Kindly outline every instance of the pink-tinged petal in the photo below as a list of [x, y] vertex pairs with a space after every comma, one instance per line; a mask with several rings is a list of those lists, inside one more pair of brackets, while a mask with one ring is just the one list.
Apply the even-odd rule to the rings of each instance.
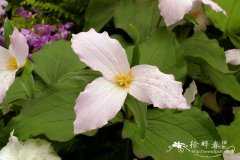
[[210, 6], [211, 8], [217, 12], [223, 12], [226, 16], [226, 12], [217, 4], [211, 0], [199, 0], [203, 2], [201, 3], [203, 3]]
[[2, 103], [10, 86], [11, 86], [15, 79], [15, 75], [16, 71], [12, 71], [5, 70], [1, 71], [0, 72], [0, 104]]
[[163, 17], [167, 26], [168, 26], [175, 23], [183, 18], [185, 14], [189, 12], [191, 10], [193, 2], [193, 0], [159, 0], [159, 6], [161, 16]]
[[125, 50], [123, 48], [117, 40], [110, 38], [107, 32], [99, 33], [98, 33], [93, 29], [91, 29], [87, 32], [82, 32], [73, 36], [72, 40], [72, 48], [75, 53], [79, 56], [80, 60], [87, 64], [88, 66], [94, 70], [99, 71], [102, 73], [105, 78], [109, 80], [114, 81], [116, 75], [128, 73], [130, 69], [130, 68]]
[[76, 102], [75, 108], [76, 118], [74, 122], [74, 133], [77, 134], [96, 129], [101, 127], [108, 123], [108, 120], [110, 120], [115, 117], [115, 116], [120, 110], [124, 103], [124, 101], [127, 95], [126, 91], [118, 87], [109, 81], [108, 81], [102, 77], [100, 77], [93, 81], [92, 83], [88, 84], [83, 92], [81, 92]]
[[147, 103], [152, 104], [156, 107], [161, 108], [189, 109], [189, 107], [186, 102], [186, 99], [183, 97], [182, 92], [183, 91], [181, 82], [175, 81], [173, 75], [168, 75], [161, 72], [159, 70], [157, 67], [148, 65], [139, 65], [132, 68], [131, 69], [132, 79], [133, 77], [132, 82], [129, 89], [129, 93], [139, 100]]
[[5, 47], [4, 49], [1, 45], [0, 48], [0, 54], [9, 54], [9, 52]]
[[16, 58], [18, 65], [19, 68], [23, 66], [25, 64], [27, 56], [28, 56], [29, 49], [26, 38], [15, 28], [12, 34], [11, 36], [10, 34], [10, 42], [9, 51], [10, 55], [11, 55]]
[[225, 51], [226, 61], [226, 62], [231, 64], [234, 65], [239, 65], [240, 63], [240, 49], [233, 49]]

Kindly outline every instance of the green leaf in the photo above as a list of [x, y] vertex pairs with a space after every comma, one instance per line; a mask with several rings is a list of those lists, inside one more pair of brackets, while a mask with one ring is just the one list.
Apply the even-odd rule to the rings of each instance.
[[230, 32], [236, 33], [240, 32], [240, 22], [239, 15], [240, 5], [240, 1], [238, 0], [213, 0], [218, 4], [226, 11], [227, 15], [227, 16], [223, 14], [220, 12], [216, 12], [209, 7], [206, 7], [206, 12], [212, 23], [218, 28], [225, 33]]
[[72, 51], [70, 42], [61, 40], [63, 41], [60, 41], [54, 42], [48, 45], [46, 45], [38, 52], [33, 55], [33, 57], [34, 71], [48, 84], [54, 83], [58, 81], [63, 75], [73, 71], [77, 71], [82, 69], [86, 67], [79, 59], [77, 55]]
[[160, 71], [164, 72], [165, 73], [174, 74], [175, 78], [178, 80], [182, 80], [185, 78], [186, 72], [186, 63], [184, 59], [183, 60], [183, 56], [179, 50], [178, 44], [176, 39], [174, 35], [165, 28], [160, 28], [154, 32], [147, 40], [140, 44], [140, 64], [145, 64], [154, 65], [158, 67], [159, 67]]
[[[27, 103], [23, 104], [20, 114], [11, 119], [5, 128], [0, 133], [0, 140], [5, 139], [9, 136], [9, 132], [13, 129], [15, 129], [16, 136], [24, 140], [34, 136], [37, 136], [43, 134], [52, 140], [61, 141], [67, 141], [73, 138], [73, 122], [75, 118], [74, 109], [76, 99], [81, 91], [82, 91], [87, 83], [80, 79], [74, 79], [70, 73], [74, 73], [83, 69], [85, 65], [81, 63], [79, 59], [72, 51], [70, 46], [70, 42], [63, 41], [59, 41], [46, 46], [37, 53], [34, 54], [33, 61], [35, 73], [41, 77], [46, 82], [45, 85], [40, 81], [36, 81], [36, 85], [35, 96]], [[31, 66], [25, 68], [27, 74], [31, 70]]]
[[219, 47], [218, 42], [215, 40], [209, 40], [205, 34], [197, 34], [190, 38], [189, 38], [180, 45], [180, 47], [184, 52], [185, 55], [193, 57], [200, 58], [207, 62], [208, 64], [222, 72], [228, 71], [228, 68], [226, 62], [223, 48]]
[[8, 18], [5, 18], [4, 23], [4, 31], [6, 43], [9, 48], [10, 42], [10, 37], [9, 37], [12, 33], [14, 29], [14, 26], [13, 25]]
[[102, 28], [113, 16], [115, 11], [119, 4], [119, 0], [91, 0], [86, 11], [85, 17], [86, 23], [85, 21], [84, 30], [86, 31], [90, 29], [90, 28], [94, 28], [98, 31], [102, 29]]
[[[142, 158], [147, 156], [151, 156], [156, 160], [161, 160], [165, 159], [172, 160], [184, 160], [188, 159], [195, 160], [205, 160], [205, 158], [202, 158], [186, 150], [181, 153], [176, 149], [172, 149], [170, 152], [166, 151], [172, 146], [173, 142], [177, 142], [179, 141], [188, 145], [189, 145], [191, 141], [195, 141], [200, 143], [202, 141], [207, 141], [211, 142], [215, 140], [219, 141], [220, 138], [214, 125], [210, 120], [207, 114], [195, 108], [191, 108], [193, 109], [183, 112], [177, 113], [173, 113], [166, 111], [154, 109], [149, 111], [147, 115], [147, 125], [145, 139], [143, 140], [140, 135], [140, 131], [135, 123], [128, 121], [124, 122], [123, 138], [131, 138], [133, 145], [133, 150], [136, 156]], [[221, 158], [212, 158], [212, 160], [216, 160]], [[199, 144], [199, 150], [203, 149]]]
[[222, 140], [226, 140], [228, 144], [229, 145], [233, 145], [235, 148], [235, 153], [240, 152], [240, 141], [239, 137], [240, 129], [240, 113], [237, 113], [235, 116], [235, 118], [233, 122], [229, 126], [225, 125], [221, 125], [217, 127], [219, 133], [222, 139]]
[[203, 67], [203, 73], [209, 77], [211, 77], [210, 78], [214, 85], [217, 89], [219, 91], [223, 93], [228, 94], [234, 98], [234, 99], [239, 100], [240, 100], [240, 85], [235, 76], [231, 74], [225, 74], [207, 65]]
[[147, 106], [146, 104], [141, 102], [137, 100], [131, 96], [129, 95], [126, 100], [125, 103], [129, 109], [133, 112], [135, 121], [140, 131], [141, 138], [145, 139], [145, 131], [147, 124], [146, 120], [147, 112]]
[[114, 17], [115, 26], [122, 29], [129, 34], [132, 39], [133, 39], [135, 43], [141, 42], [143, 40], [156, 28], [160, 15], [159, 10], [157, 6], [158, 2], [157, 0], [121, 0], [119, 6], [115, 12]]
[[34, 136], [40, 135], [42, 134], [46, 135], [49, 139], [59, 141], [67, 141], [74, 137], [73, 130], [73, 122], [75, 117], [74, 113], [73, 108], [75, 104], [75, 101], [80, 91], [84, 89], [85, 83], [82, 81], [71, 81], [69, 80], [64, 82], [59, 83], [49, 86], [36, 97], [28, 104], [24, 106], [19, 115], [10, 120], [10, 121], [0, 134], [1, 139], [8, 137], [7, 131], [15, 130], [15, 133], [20, 139], [25, 140]]

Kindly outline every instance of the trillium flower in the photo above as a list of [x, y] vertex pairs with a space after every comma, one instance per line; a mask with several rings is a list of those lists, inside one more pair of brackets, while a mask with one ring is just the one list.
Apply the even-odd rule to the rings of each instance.
[[75, 106], [76, 118], [74, 122], [74, 131], [76, 134], [99, 128], [103, 126], [118, 113], [123, 105], [128, 93], [130, 94], [139, 100], [155, 106], [155, 107], [162, 108], [188, 109], [189, 107], [186, 103], [186, 101], [182, 94], [182, 83], [174, 80], [174, 76], [165, 74], [159, 71], [158, 67], [144, 64], [145, 65], [138, 65], [130, 68], [125, 51], [117, 40], [110, 38], [107, 32], [99, 33], [98, 33], [93, 29], [87, 32], [82, 32], [73, 36], [72, 40], [72, 48], [77, 55], [79, 56], [80, 60], [87, 64], [92, 69], [101, 72], [103, 76], [94, 80], [93, 82], [87, 85], [84, 91], [80, 93]]
[[214, 10], [217, 12], [222, 12], [225, 14], [226, 14], [224, 10], [217, 4], [214, 2], [210, 0], [159, 0], [159, 6], [158, 6], [161, 12], [160, 13], [161, 15], [164, 19], [167, 26], [168, 26], [175, 23], [183, 18], [185, 14], [189, 12], [192, 9], [194, 1], [195, 2], [201, 2], [206, 5], [208, 5]]
[[234, 65], [239, 65], [240, 63], [240, 49], [233, 49], [225, 51], [226, 61], [228, 63]]
[[15, 75], [19, 68], [23, 67], [26, 61], [26, 60], [28, 53], [29, 50], [26, 39], [23, 35], [19, 33], [19, 31], [15, 28], [12, 34], [11, 36], [10, 34], [10, 45], [8, 50], [0, 46], [0, 102], [1, 104], [4, 98], [5, 98], [6, 94], [7, 91], [14, 81], [15, 79]]
[[209, 20], [206, 14], [204, 13], [202, 3], [201, 1], [196, 1], [192, 3], [194, 4], [193, 5], [191, 11], [192, 16], [194, 17], [197, 23], [196, 25], [195, 23], [194, 30], [195, 32], [199, 32], [204, 31], [206, 30], [206, 26], [210, 24]]
[[14, 136], [13, 137], [14, 130], [10, 135], [9, 141], [6, 146], [1, 149], [0, 154], [0, 160], [60, 160], [60, 157], [56, 154], [51, 145], [51, 144], [44, 140], [38, 139], [30, 139], [24, 142], [18, 141], [18, 138]]

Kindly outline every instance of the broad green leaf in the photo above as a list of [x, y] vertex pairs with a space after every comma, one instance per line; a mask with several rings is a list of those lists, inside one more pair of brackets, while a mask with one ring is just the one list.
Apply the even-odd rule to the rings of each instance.
[[54, 83], [58, 81], [64, 74], [74, 71], [77, 71], [82, 69], [85, 68], [85, 64], [82, 63], [74, 52], [72, 51], [70, 42], [61, 40], [63, 41], [61, 41], [53, 42], [53, 43], [46, 45], [38, 52], [33, 55], [33, 57], [34, 71], [48, 84]]
[[214, 85], [217, 89], [219, 91], [223, 93], [228, 94], [234, 98], [234, 99], [239, 100], [240, 100], [240, 84], [237, 80], [235, 76], [231, 74], [225, 74], [217, 70], [210, 66], [207, 66], [207, 65], [203, 67], [203, 73], [209, 77], [211, 77], [210, 78]]
[[[163, 159], [172, 160], [184, 160], [188, 159], [195, 160], [204, 160], [207, 158], [202, 158], [187, 150], [186, 149], [181, 153], [175, 148], [169, 151], [169, 147], [171, 147], [174, 142], [180, 142], [186, 144], [189, 149], [190, 147], [191, 141], [195, 141], [201, 143], [201, 141], [207, 141], [210, 143], [214, 141], [220, 141], [220, 138], [214, 125], [210, 120], [207, 114], [193, 107], [192, 109], [184, 112], [174, 113], [169, 112], [155, 109], [148, 112], [147, 117], [147, 125], [145, 139], [141, 138], [139, 129], [135, 123], [128, 121], [124, 122], [123, 138], [129, 138], [132, 140], [134, 153], [140, 158], [148, 156], [152, 157], [156, 160], [165, 160]], [[212, 158], [211, 160], [219, 160], [220, 156], [216, 158]], [[203, 149], [199, 144], [198, 147], [199, 150]]]
[[126, 100], [125, 103], [127, 106], [133, 113], [135, 121], [140, 131], [140, 134], [143, 139], [145, 138], [145, 131], [147, 124], [146, 120], [147, 112], [147, 105], [144, 103], [137, 100], [131, 96], [129, 95]]
[[8, 18], [5, 18], [4, 23], [4, 31], [6, 43], [9, 48], [10, 42], [10, 37], [9, 37], [12, 33], [14, 29], [14, 26], [13, 25]]
[[12, 119], [10, 121], [0, 134], [1, 139], [8, 137], [8, 131], [15, 130], [15, 133], [20, 139], [25, 140], [31, 137], [36, 136], [43, 134], [47, 136], [49, 139], [59, 141], [67, 141], [74, 137], [73, 130], [73, 123], [75, 116], [73, 108], [75, 104], [75, 101], [80, 91], [84, 89], [85, 83], [82, 81], [72, 81], [68, 80], [68, 81], [63, 82], [49, 86], [48, 88], [43, 91], [27, 105], [23, 107], [20, 114]]
[[178, 80], [182, 80], [185, 78], [186, 72], [186, 63], [184, 59], [183, 60], [183, 56], [179, 50], [178, 44], [176, 39], [174, 35], [165, 28], [160, 28], [157, 30], [148, 38], [144, 42], [140, 44], [140, 64], [145, 64], [154, 65], [158, 67], [159, 67], [160, 71], [164, 72], [165, 73], [174, 74], [175, 78]]
[[[5, 139], [9, 136], [9, 132], [14, 129], [17, 136], [21, 139], [26, 139], [43, 134], [50, 139], [58, 141], [65, 141], [69, 140], [74, 136], [73, 131], [73, 123], [75, 116], [73, 108], [74, 108], [76, 99], [80, 92], [84, 89], [86, 82], [80, 79], [74, 79], [70, 73], [74, 73], [83, 69], [86, 66], [80, 62], [78, 57], [73, 53], [70, 46], [70, 42], [63, 41], [59, 41], [46, 46], [33, 56], [34, 72], [46, 82], [45, 86], [40, 80], [36, 81], [35, 96], [25, 104], [23, 104], [20, 114], [10, 120], [6, 127], [0, 132], [0, 139], [1, 141]], [[29, 73], [30, 68], [26, 67], [26, 73]], [[91, 79], [90, 77], [85, 79]]]
[[234, 120], [229, 126], [225, 125], [221, 125], [217, 127], [219, 133], [222, 139], [223, 140], [227, 141], [228, 145], [233, 145], [235, 148], [235, 153], [240, 152], [240, 140], [239, 136], [240, 130], [240, 113], [237, 113]]
[[239, 15], [240, 5], [240, 1], [238, 0], [213, 0], [218, 4], [226, 11], [227, 15], [227, 16], [223, 14], [220, 12], [216, 12], [209, 7], [206, 7], [206, 12], [212, 23], [218, 28], [225, 33], [232, 32], [232, 33], [236, 33], [240, 32], [240, 22]]
[[158, 6], [158, 1], [156, 0], [121, 0], [119, 6], [115, 12], [114, 17], [115, 26], [122, 29], [130, 35], [130, 36], [134, 41], [136, 43], [140, 42], [146, 38], [156, 27], [160, 16], [160, 12], [157, 6]]
[[216, 40], [212, 40], [208, 39], [206, 35], [202, 34], [197, 34], [190, 38], [189, 38], [180, 45], [180, 47], [184, 52], [185, 55], [188, 56], [199, 58], [200, 58], [207, 62], [208, 64], [222, 72], [228, 71], [228, 68], [226, 62], [223, 48], [219, 47], [219, 46]]
[[85, 17], [86, 23], [85, 21], [84, 30], [86, 31], [90, 29], [90, 28], [94, 28], [98, 31], [102, 29], [102, 28], [113, 16], [115, 11], [119, 4], [119, 0], [91, 0], [86, 11]]

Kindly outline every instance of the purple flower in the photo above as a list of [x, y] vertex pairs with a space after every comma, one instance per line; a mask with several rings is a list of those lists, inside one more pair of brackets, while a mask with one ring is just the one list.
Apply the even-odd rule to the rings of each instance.
[[9, 3], [5, 0], [0, 0], [0, 16], [4, 15], [6, 11], [5, 12], [5, 8], [8, 4]]
[[51, 35], [52, 29], [52, 27], [50, 25], [46, 24], [36, 24], [34, 27], [34, 29], [35, 33], [42, 36]]
[[31, 17], [32, 13], [32, 12], [27, 11], [22, 7], [20, 7], [16, 12], [16, 14], [22, 15], [25, 19], [29, 19]]

